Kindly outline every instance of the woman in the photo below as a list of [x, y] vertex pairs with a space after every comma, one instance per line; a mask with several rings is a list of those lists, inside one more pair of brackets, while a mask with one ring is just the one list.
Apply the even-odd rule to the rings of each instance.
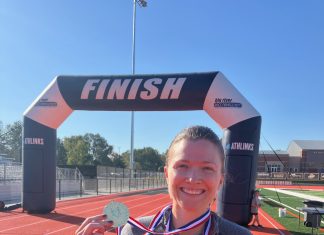
[[[195, 126], [182, 130], [172, 142], [168, 150], [166, 164], [164, 171], [168, 186], [168, 190], [172, 201], [172, 206], [166, 208], [161, 215], [161, 220], [156, 220], [152, 225], [153, 216], [139, 218], [139, 222], [150, 228], [155, 232], [169, 232], [181, 228], [186, 227], [196, 219], [204, 215], [209, 215], [202, 222], [190, 230], [179, 232], [180, 235], [216, 234], [223, 235], [227, 234], [234, 235], [240, 235], [251, 234], [247, 229], [225, 219], [221, 218], [214, 213], [209, 211], [211, 203], [215, 200], [217, 194], [223, 182], [224, 176], [224, 152], [220, 141], [216, 134], [209, 128], [201, 126]], [[146, 233], [144, 231], [127, 223], [121, 231], [121, 235], [141, 235]], [[84, 224], [83, 229], [79, 229], [76, 235], [83, 235], [94, 234], [90, 230], [86, 231], [87, 226], [92, 226], [100, 224], [100, 218], [96, 219], [92, 218], [91, 223]], [[103, 227], [97, 234], [102, 234]]]

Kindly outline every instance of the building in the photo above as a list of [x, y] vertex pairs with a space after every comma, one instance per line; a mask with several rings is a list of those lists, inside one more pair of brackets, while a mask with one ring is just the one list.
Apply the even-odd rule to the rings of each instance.
[[278, 151], [261, 150], [259, 153], [257, 172], [286, 172], [289, 168], [289, 163], [288, 165], [289, 160], [289, 156], [287, 152], [286, 151], [276, 150]]
[[259, 153], [257, 172], [319, 172], [324, 173], [324, 140], [294, 140], [290, 142], [287, 151], [276, 150], [278, 151], [260, 150]]
[[297, 159], [299, 159], [299, 171], [304, 172], [324, 172], [324, 140], [293, 140], [289, 145], [287, 151], [289, 154], [290, 158], [295, 159], [291, 164], [292, 168], [296, 166], [298, 161]]

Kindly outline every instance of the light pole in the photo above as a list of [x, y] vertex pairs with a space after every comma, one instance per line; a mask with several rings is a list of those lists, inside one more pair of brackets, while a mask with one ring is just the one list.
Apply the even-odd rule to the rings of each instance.
[[[135, 72], [135, 42], [136, 24], [136, 6], [137, 4], [142, 7], [146, 7], [147, 5], [147, 4], [146, 0], [133, 0], [133, 31], [132, 50], [132, 73], [134, 76]], [[134, 166], [134, 111], [131, 111], [131, 142], [130, 161], [130, 169], [133, 170]], [[131, 176], [132, 178], [132, 173]]]

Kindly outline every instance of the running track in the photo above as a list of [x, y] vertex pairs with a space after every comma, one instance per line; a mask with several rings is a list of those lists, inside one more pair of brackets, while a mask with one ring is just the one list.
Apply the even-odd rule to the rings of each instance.
[[[6, 212], [0, 212], [0, 234], [13, 235], [38, 235], [42, 234], [51, 235], [69, 235], [74, 234], [75, 231], [85, 218], [94, 215], [101, 214], [104, 206], [113, 200], [114, 201], [121, 202], [128, 206], [132, 217], [138, 217], [157, 213], [161, 208], [170, 203], [169, 195], [164, 191], [146, 191], [138, 192], [135, 194], [117, 194], [62, 201], [58, 202], [55, 211], [49, 214], [29, 214], [22, 212], [22, 209], [18, 209]], [[289, 235], [290, 233], [283, 227], [271, 218], [271, 217], [261, 210], [260, 213], [260, 218], [261, 222], [264, 226], [264, 228], [258, 228], [248, 227], [254, 235], [271, 234]], [[115, 233], [108, 232], [106, 234], [113, 234]]]

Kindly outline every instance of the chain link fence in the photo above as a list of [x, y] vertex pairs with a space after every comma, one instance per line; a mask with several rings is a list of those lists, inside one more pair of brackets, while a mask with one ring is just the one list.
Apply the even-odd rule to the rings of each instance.
[[[164, 174], [161, 172], [141, 171], [137, 170], [132, 171], [129, 169], [101, 166], [97, 166], [97, 177], [88, 177], [83, 175], [77, 167], [73, 168], [68, 168], [56, 167], [56, 196], [58, 200], [66, 198], [85, 197], [83, 196], [99, 195], [132, 191], [166, 187], [166, 182], [164, 178]], [[21, 202], [23, 171], [21, 164], [12, 165], [4, 164], [0, 164], [0, 201], [2, 201], [6, 204], [12, 204]]]
[[22, 168], [21, 164], [0, 164], [0, 201], [3, 201], [5, 204], [10, 203], [16, 203], [21, 201], [22, 179]]
[[88, 190], [87, 184], [92, 186], [96, 185], [97, 187], [96, 189], [98, 194], [102, 194], [111, 193], [133, 191], [154, 188], [166, 187], [166, 183], [163, 172], [158, 172], [137, 170], [133, 170], [122, 168], [118, 168], [103, 166], [97, 166], [97, 177], [94, 184], [93, 179], [89, 179], [85, 181], [85, 190]]

